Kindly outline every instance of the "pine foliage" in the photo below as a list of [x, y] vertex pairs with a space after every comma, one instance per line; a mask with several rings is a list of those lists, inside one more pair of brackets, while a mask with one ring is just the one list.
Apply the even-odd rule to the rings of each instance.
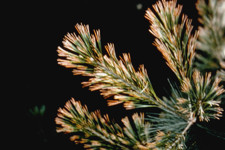
[[[70, 139], [76, 143], [82, 143], [86, 149], [175, 149], [186, 149], [186, 142], [187, 136], [191, 127], [198, 122], [207, 122], [213, 119], [221, 119], [223, 110], [221, 106], [225, 91], [222, 84], [225, 79], [224, 57], [225, 15], [224, 1], [210, 0], [208, 4], [203, 0], [198, 0], [196, 6], [201, 17], [198, 21], [204, 25], [194, 32], [191, 24], [191, 20], [185, 15], [181, 15], [182, 6], [177, 4], [176, 0], [167, 1], [162, 0], [154, 4], [152, 9], [147, 9], [145, 17], [150, 21], [150, 33], [155, 36], [154, 45], [162, 54], [168, 66], [175, 74], [179, 81], [179, 87], [171, 82], [171, 96], [159, 98], [154, 90], [145, 68], [142, 64], [137, 71], [133, 67], [130, 54], [124, 54], [118, 58], [116, 55], [114, 46], [111, 42], [104, 47], [101, 44], [100, 30], [95, 30], [91, 33], [88, 25], [78, 24], [76, 26], [77, 33], [67, 34], [63, 41], [63, 47], [58, 47], [59, 64], [68, 68], [73, 68], [74, 75], [88, 76], [89, 80], [82, 83], [84, 87], [88, 87], [92, 91], [99, 91], [107, 101], [109, 106], [121, 104], [127, 109], [148, 108], [158, 108], [159, 112], [136, 113], [132, 115], [131, 119], [125, 117], [121, 120], [122, 125], [112, 121], [108, 115], [101, 115], [100, 111], [89, 112], [86, 106], [82, 106], [80, 102], [72, 99], [65, 104], [65, 107], [58, 110], [58, 115], [55, 120], [58, 125], [57, 132], [71, 133], [72, 135]], [[203, 53], [207, 53], [210, 59], [204, 57]], [[222, 18], [224, 21], [220, 22]]]
[[199, 52], [205, 55], [205, 57], [201, 55], [197, 55], [198, 63], [196, 63], [197, 67], [202, 71], [206, 72], [207, 71], [221, 71], [224, 75], [225, 63], [225, 16], [224, 12], [225, 8], [225, 2], [222, 0], [210, 0], [208, 3], [204, 0], [199, 0], [196, 5], [196, 7], [198, 11], [200, 16], [199, 21], [202, 25], [199, 29], [199, 33], [200, 33], [198, 40], [197, 48]]

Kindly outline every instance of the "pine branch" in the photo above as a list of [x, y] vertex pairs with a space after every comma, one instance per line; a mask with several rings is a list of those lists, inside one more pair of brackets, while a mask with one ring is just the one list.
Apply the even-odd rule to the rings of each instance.
[[115, 139], [117, 137], [116, 134], [119, 134], [122, 138], [123, 136], [122, 132], [121, 134], [122, 129], [118, 124], [110, 123], [109, 119], [107, 115], [103, 116], [102, 117], [99, 111], [98, 111], [91, 113], [90, 114], [86, 106], [82, 106], [80, 102], [76, 101], [72, 99], [66, 103], [65, 108], [61, 109], [61, 107], [58, 111], [58, 116], [55, 120], [58, 125], [61, 127], [57, 128], [57, 132], [73, 133], [74, 134], [70, 139], [76, 143], [80, 143], [85, 144], [84, 146], [85, 148], [104, 147], [124, 147], [124, 144], [121, 145], [116, 142]]
[[125, 127], [122, 127], [115, 123], [110, 121], [108, 115], [101, 116], [100, 111], [89, 112], [86, 106], [82, 106], [80, 102], [72, 99], [68, 101], [63, 109], [60, 108], [58, 111], [58, 116], [55, 120], [57, 124], [61, 126], [57, 128], [57, 132], [69, 133], [72, 135], [70, 139], [76, 143], [84, 144], [84, 147], [88, 149], [97, 149], [101, 148], [112, 149], [149, 149], [154, 147], [155, 145], [151, 138], [152, 138], [148, 132], [149, 127], [150, 129], [150, 124], [144, 121], [144, 115], [142, 114], [138, 115], [137, 113], [132, 116], [132, 122], [134, 122], [134, 129], [132, 126], [127, 116], [121, 120]]
[[[166, 61], [168, 65], [176, 75], [179, 80], [181, 84], [182, 95], [172, 98], [178, 102], [173, 103], [181, 110], [184, 110], [182, 115], [186, 114], [184, 112], [189, 112], [190, 116], [188, 124], [189, 125], [181, 132], [184, 133], [187, 131], [185, 129], [189, 129], [191, 125], [195, 122], [196, 118], [194, 117], [198, 117], [200, 121], [209, 121], [210, 118], [217, 119], [221, 116], [223, 110], [220, 106], [221, 100], [221, 96], [224, 92], [223, 86], [219, 86], [221, 79], [217, 78], [213, 80], [210, 73], [206, 73], [205, 77], [201, 75], [197, 69], [194, 72], [193, 63], [195, 52], [196, 43], [198, 32], [191, 36], [192, 31], [191, 20], [187, 19], [187, 16], [183, 15], [182, 18], [180, 16], [182, 7], [179, 4], [178, 7], [175, 0], [169, 1], [162, 0], [156, 3], [153, 7], [155, 13], [149, 9], [146, 12], [146, 17], [150, 22], [150, 32], [156, 37], [155, 41], [155, 45], [162, 54]], [[183, 106], [179, 106], [179, 100], [188, 102], [190, 110], [189, 110]], [[180, 139], [179, 137], [176, 141], [169, 144], [171, 149], [175, 144]], [[172, 94], [174, 94], [174, 90], [172, 90]], [[160, 121], [156, 124], [159, 125]], [[180, 111], [176, 110], [178, 112]]]
[[211, 118], [218, 118], [224, 109], [219, 107], [220, 102], [220, 95], [225, 92], [222, 86], [218, 86], [221, 80], [222, 79], [216, 78], [211, 84], [211, 74], [207, 73], [204, 78], [197, 69], [194, 71], [192, 60], [193, 61], [195, 53], [195, 42], [197, 39], [197, 32], [192, 36], [191, 34], [192, 30], [191, 21], [186, 17], [188, 16], [183, 15], [181, 20], [181, 24], [179, 24], [180, 21], [181, 7], [180, 5], [176, 6], [176, 0], [168, 1], [163, 0], [156, 3], [153, 7], [156, 13], [155, 15], [149, 8], [146, 12], [146, 18], [151, 22], [150, 31], [156, 38], [155, 44], [158, 49], [163, 55], [166, 60], [168, 65], [174, 72], [177, 76], [181, 84], [182, 92], [186, 93], [188, 98], [191, 102], [190, 104], [197, 116], [199, 116], [200, 121], [207, 121]]
[[[169, 105], [165, 101], [158, 98], [153, 89], [151, 83], [143, 66], [141, 66], [138, 72], [135, 71], [131, 63], [130, 56], [129, 54], [125, 54], [118, 60], [115, 54], [114, 46], [112, 44], [108, 44], [105, 48], [106, 48], [107, 55], [103, 55], [100, 49], [100, 35], [99, 31], [95, 31], [95, 36], [90, 34], [88, 26], [80, 25], [76, 25], [76, 27], [80, 36], [78, 36], [74, 33], [75, 34], [68, 34], [63, 41], [64, 49], [60, 47], [58, 49], [59, 56], [66, 59], [58, 59], [59, 63], [60, 64], [66, 67], [75, 68], [73, 71], [75, 75], [79, 74], [91, 77], [88, 82], [83, 82], [84, 86], [89, 86], [91, 90], [100, 90], [102, 95], [106, 98], [114, 96], [114, 100], [109, 100], [109, 105], [112, 105], [124, 102], [124, 106], [128, 109], [148, 107], [157, 107], [163, 110], [170, 111], [173, 115], [187, 119], [183, 122], [188, 123], [188, 118], [185, 117], [185, 115], [175, 109], [173, 105]], [[131, 136], [127, 136], [129, 137], [129, 141], [133, 141]], [[144, 133], [139, 133], [147, 136], [151, 136]], [[151, 146], [150, 147], [156, 144], [152, 143], [148, 145]], [[140, 128], [141, 124], [139, 124], [136, 129]], [[173, 137], [177, 137], [177, 134], [173, 134]], [[128, 129], [125, 133], [129, 134]], [[186, 125], [182, 125], [184, 129]], [[144, 147], [141, 145], [137, 147]], [[155, 133], [160, 129], [158, 128]], [[171, 138], [172, 136], [166, 136]], [[140, 137], [136, 138], [140, 140]], [[134, 133], [129, 135], [133, 135]], [[126, 118], [121, 121], [125, 120]]]
[[[174, 119], [174, 115], [170, 113], [165, 113], [164, 118], [162, 115], [161, 119], [157, 118], [149, 117], [152, 123], [157, 123], [157, 127], [156, 125], [151, 126], [149, 123], [144, 121], [144, 115], [135, 113], [132, 117], [132, 122], [135, 124], [132, 126], [130, 121], [127, 116], [121, 120], [125, 127], [120, 126], [114, 122], [111, 122], [108, 115], [101, 116], [100, 111], [89, 112], [86, 106], [82, 106], [80, 102], [72, 99], [66, 103], [64, 108], [58, 110], [58, 116], [55, 120], [58, 125], [57, 132], [62, 132], [71, 134], [70, 140], [79, 143], [84, 144], [84, 147], [88, 149], [96, 149], [100, 148], [115, 149], [151, 149], [163, 147], [168, 147], [169, 149], [178, 145], [182, 145], [183, 139], [192, 122], [187, 123], [186, 121], [181, 118]], [[181, 134], [177, 131], [182, 131]], [[182, 120], [183, 123], [179, 124]], [[173, 141], [174, 138], [177, 141]]]
[[163, 0], [157, 2], [153, 7], [155, 14], [152, 10], [148, 9], [145, 16], [149, 21], [151, 25], [149, 30], [156, 38], [154, 44], [162, 54], [171, 70], [174, 72], [180, 81], [185, 78], [190, 77], [192, 73], [192, 64], [195, 52], [196, 41], [198, 33], [196, 31], [194, 35], [191, 35], [193, 27], [191, 24], [191, 20], [184, 14], [181, 19], [181, 14], [182, 6], [180, 5], [176, 6], [176, 0], [168, 1]]
[[[76, 24], [77, 33], [67, 34], [64, 39], [63, 44], [63, 48], [58, 46], [59, 64], [69, 68], [73, 68], [74, 75], [81, 75], [90, 77], [88, 81], [82, 83], [84, 87], [88, 86], [91, 91], [99, 90], [104, 97], [113, 100], [108, 100], [108, 106], [123, 103], [125, 108], [129, 109], [149, 107], [155, 107], [161, 110], [159, 113], [149, 113], [145, 119], [143, 114], [134, 114], [130, 120], [128, 117], [122, 118], [123, 127], [111, 121], [107, 115], [103, 116], [97, 111], [91, 113], [78, 102], [73, 99], [65, 104], [65, 108], [59, 110], [58, 116], [55, 121], [60, 127], [56, 130], [59, 132], [71, 133], [76, 134], [70, 138], [77, 143], [85, 144], [85, 148], [92, 149], [98, 149], [102, 148], [111, 149], [185, 149], [185, 139], [189, 130], [196, 121], [208, 121], [211, 119], [219, 119], [222, 115], [223, 110], [220, 105], [223, 95], [225, 91], [221, 83], [224, 78], [224, 70], [219, 70], [216, 76], [212, 78], [212, 73], [205, 73], [203, 76], [198, 69], [193, 67], [193, 63], [198, 32], [193, 33], [191, 22], [186, 15], [181, 16], [182, 5], [177, 5], [176, 0], [167, 1], [163, 0], [153, 5], [153, 11], [148, 9], [145, 16], [150, 22], [150, 31], [156, 38], [154, 44], [162, 54], [170, 68], [175, 74], [180, 82], [180, 86], [176, 87], [171, 84], [171, 96], [160, 98], [156, 95], [144, 66], [140, 66], [138, 71], [135, 70], [131, 62], [130, 54], [124, 54], [118, 59], [116, 55], [114, 45], [109, 43], [105, 47], [105, 55], [101, 45], [100, 30], [94, 30], [94, 34], [90, 33], [88, 25]], [[224, 58], [218, 59], [221, 68], [223, 66]], [[203, 1], [198, 2], [200, 12]], [[207, 59], [197, 56], [201, 60], [207, 62]]]
[[138, 107], [148, 107], [152, 105], [154, 106], [158, 99], [153, 88], [146, 71], [143, 65], [140, 66], [138, 71], [135, 70], [131, 62], [130, 54], [123, 54], [123, 56], [118, 59], [115, 53], [115, 49], [113, 44], [109, 44], [105, 47], [107, 54], [103, 56], [102, 52], [100, 38], [100, 30], [94, 31], [94, 35], [90, 34], [88, 26], [76, 24], [76, 28], [79, 34], [78, 37], [75, 33], [71, 34], [67, 34], [63, 41], [64, 49], [60, 47], [58, 49], [59, 56], [66, 59], [58, 59], [59, 64], [69, 68], [75, 68], [72, 72], [76, 75], [82, 75], [91, 77], [88, 82], [83, 82], [84, 87], [89, 86], [91, 91], [100, 90], [101, 93], [105, 98], [114, 97], [114, 99], [108, 101], [110, 106], [115, 105], [120, 103], [124, 103], [125, 108], [132, 109]]

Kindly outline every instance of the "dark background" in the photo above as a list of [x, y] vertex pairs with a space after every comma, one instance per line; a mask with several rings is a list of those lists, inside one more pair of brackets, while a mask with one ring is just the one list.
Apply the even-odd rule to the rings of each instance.
[[[47, 2], [34, 2], [14, 4], [15, 10], [11, 20], [12, 30], [15, 31], [14, 37], [18, 42], [12, 42], [13, 48], [18, 59], [15, 63], [18, 67], [13, 71], [17, 81], [13, 88], [18, 92], [17, 97], [13, 105], [18, 113], [14, 115], [14, 119], [19, 124], [13, 127], [13, 131], [19, 131], [12, 141], [19, 141], [18, 144], [24, 148], [35, 149], [48, 148], [79, 149], [82, 148], [69, 141], [68, 135], [60, 134], [56, 133], [55, 128], [56, 126], [54, 121], [59, 107], [63, 107], [66, 101], [73, 97], [77, 100], [81, 100], [82, 104], [86, 104], [90, 111], [100, 109], [104, 113], [108, 113], [117, 118], [127, 114], [120, 106], [112, 107], [108, 107], [104, 99], [100, 96], [98, 92], [91, 92], [86, 88], [82, 88], [81, 82], [88, 79], [80, 76], [73, 76], [71, 70], [57, 65], [57, 47], [62, 45], [61, 43], [63, 38], [66, 33], [75, 31], [74, 25], [78, 23], [89, 24], [91, 29], [101, 29], [102, 44], [105, 45], [109, 42], [114, 43], [116, 48], [117, 56], [129, 52], [134, 66], [137, 69], [140, 64], [144, 64], [147, 70], [155, 90], [161, 96], [166, 95], [169, 91], [168, 78], [174, 80], [175, 76], [167, 66], [157, 49], [152, 45], [154, 38], [148, 31], [149, 27], [148, 21], [144, 18], [145, 10], [153, 5], [157, 0], [147, 0], [99, 1], [86, 0], [80, 1], [74, 0], [73, 2], [65, 1], [59, 1], [53, 3]], [[197, 22], [197, 13], [194, 0], [187, 0], [189, 1], [179, 0], [179, 4], [184, 4], [183, 12], [193, 19], [193, 23], [196, 30]], [[204, 133], [199, 139], [199, 143], [205, 148], [214, 147], [222, 142], [216, 138]], [[46, 111], [44, 116], [32, 116], [29, 112], [34, 106], [46, 105]], [[142, 4], [142, 9], [137, 9], [137, 4]]]

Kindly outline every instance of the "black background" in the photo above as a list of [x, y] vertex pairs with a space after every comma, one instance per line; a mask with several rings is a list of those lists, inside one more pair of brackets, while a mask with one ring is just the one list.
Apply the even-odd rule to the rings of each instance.
[[[13, 52], [17, 58], [14, 64], [12, 76], [17, 81], [9, 89], [15, 89], [18, 94], [11, 94], [7, 97], [15, 96], [13, 104], [17, 113], [14, 114], [13, 132], [16, 132], [16, 138], [10, 138], [11, 141], [19, 141], [19, 145], [24, 148], [35, 149], [48, 148], [79, 149], [82, 148], [69, 141], [68, 135], [60, 134], [56, 133], [55, 128], [56, 126], [54, 121], [59, 107], [63, 107], [66, 101], [73, 97], [77, 100], [81, 100], [82, 104], [86, 104], [90, 111], [98, 109], [105, 113], [109, 113], [117, 119], [127, 114], [120, 106], [112, 107], [108, 107], [104, 99], [100, 96], [98, 92], [91, 92], [86, 88], [82, 88], [81, 82], [88, 79], [80, 76], [73, 76], [71, 70], [57, 65], [57, 54], [56, 50], [58, 46], [62, 46], [62, 39], [66, 33], [75, 31], [74, 25], [78, 23], [89, 24], [91, 29], [101, 29], [102, 44], [105, 45], [109, 42], [115, 44], [116, 51], [118, 56], [124, 53], [130, 53], [133, 64], [137, 70], [139, 64], [144, 64], [147, 70], [155, 90], [161, 96], [166, 95], [169, 91], [169, 87], [167, 79], [176, 80], [175, 76], [166, 65], [161, 55], [153, 45], [154, 37], [148, 32], [149, 26], [148, 21], [144, 18], [145, 10], [150, 7], [157, 1], [153, 0], [143, 0], [103, 1], [97, 1], [85, 0], [81, 1], [73, 0], [75, 1], [40, 2], [14, 3], [12, 8], [14, 11], [13, 15], [9, 17], [10, 27], [13, 35], [13, 39], [9, 38], [10, 45], [8, 47], [12, 48], [11, 52]], [[184, 5], [183, 12], [193, 19], [193, 23], [196, 30], [197, 22], [197, 13], [194, 0], [180, 0], [177, 2]], [[203, 134], [198, 138], [201, 148], [205, 149], [223, 143], [221, 141], [207, 134]], [[46, 111], [44, 117], [34, 117], [29, 113], [29, 109], [40, 105], [46, 105]], [[142, 3], [143, 9], [137, 10], [137, 4]], [[39, 136], [40, 126], [44, 132], [44, 135]]]

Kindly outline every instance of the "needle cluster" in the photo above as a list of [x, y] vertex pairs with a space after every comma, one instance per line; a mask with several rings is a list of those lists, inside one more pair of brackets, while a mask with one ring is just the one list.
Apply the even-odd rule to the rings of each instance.
[[[152, 9], [147, 9], [145, 17], [150, 21], [150, 33], [155, 36], [154, 45], [162, 54], [168, 66], [174, 73], [179, 81], [178, 87], [171, 80], [171, 96], [159, 98], [154, 90], [145, 68], [142, 64], [137, 71], [133, 67], [130, 54], [123, 54], [119, 57], [116, 56], [114, 44], [110, 43], [103, 48], [101, 44], [100, 30], [95, 30], [91, 33], [88, 25], [78, 24], [76, 26], [77, 33], [68, 33], [63, 40], [63, 47], [58, 47], [59, 64], [68, 68], [73, 68], [74, 75], [79, 75], [88, 76], [89, 80], [82, 83], [84, 87], [88, 87], [92, 91], [98, 90], [107, 101], [109, 106], [121, 104], [127, 109], [148, 108], [157, 108], [159, 112], [134, 113], [131, 118], [125, 117], [121, 119], [122, 125], [116, 123], [107, 115], [101, 115], [100, 111], [89, 112], [86, 106], [82, 106], [80, 102], [72, 99], [66, 103], [65, 107], [58, 110], [58, 115], [55, 120], [58, 125], [57, 132], [70, 133], [72, 142], [84, 144], [84, 148], [91, 149], [140, 149], [144, 150], [151, 149], [186, 149], [186, 141], [190, 128], [195, 124], [199, 122], [207, 122], [213, 119], [221, 119], [223, 110], [221, 106], [225, 91], [223, 87], [225, 77], [224, 64], [224, 24], [218, 22], [218, 17], [225, 16], [224, 11], [220, 11], [221, 7], [218, 6], [225, 1], [209, 0], [209, 5], [203, 0], [199, 0], [196, 5], [201, 17], [200, 22], [204, 25], [194, 32], [191, 20], [186, 15], [182, 15], [182, 6], [177, 4], [176, 0], [162, 0], [154, 4]], [[205, 57], [199, 53], [196, 56], [196, 46], [201, 51], [207, 52], [213, 59], [217, 59], [217, 66], [206, 66], [212, 60]], [[205, 66], [216, 69], [216, 74], [203, 67]], [[214, 39], [217, 44], [210, 42], [205, 39]], [[218, 33], [218, 35], [213, 35], [210, 33]]]

